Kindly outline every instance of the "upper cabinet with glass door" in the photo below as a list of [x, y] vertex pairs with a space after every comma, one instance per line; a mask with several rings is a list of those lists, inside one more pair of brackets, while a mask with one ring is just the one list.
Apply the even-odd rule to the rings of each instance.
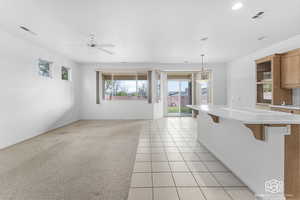
[[288, 104], [292, 104], [292, 90], [284, 89], [280, 87], [281, 74], [280, 65], [280, 54], [273, 54], [275, 55], [265, 57], [258, 60], [256, 60], [256, 85], [257, 97], [256, 97], [258, 105], [266, 105], [271, 104], [275, 105]]

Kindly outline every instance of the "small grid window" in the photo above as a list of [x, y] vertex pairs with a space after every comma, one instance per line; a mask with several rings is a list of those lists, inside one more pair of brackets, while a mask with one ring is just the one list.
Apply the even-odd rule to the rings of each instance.
[[61, 69], [61, 74], [62, 78], [61, 76], [62, 80], [68, 80], [66, 81], [70, 80], [70, 69], [66, 67], [62, 66]]
[[44, 60], [41, 60], [40, 58], [39, 62], [38, 67], [39, 65], [39, 75], [45, 77], [51, 77], [51, 70], [52, 62]]

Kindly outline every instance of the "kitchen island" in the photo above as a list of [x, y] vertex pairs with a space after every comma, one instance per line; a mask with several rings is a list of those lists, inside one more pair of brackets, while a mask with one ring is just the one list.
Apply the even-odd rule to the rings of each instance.
[[203, 105], [199, 106], [187, 106], [199, 112], [198, 119], [198, 140], [204, 145], [237, 176], [252, 190], [259, 199], [279, 199], [300, 200], [300, 115], [264, 110], [248, 108], [233, 108], [225, 106]]

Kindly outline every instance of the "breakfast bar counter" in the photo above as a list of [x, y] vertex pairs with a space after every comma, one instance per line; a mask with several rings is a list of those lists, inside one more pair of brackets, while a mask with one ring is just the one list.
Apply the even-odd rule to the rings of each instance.
[[238, 108], [240, 107], [232, 108], [227, 106], [215, 105], [199, 105], [201, 106], [193, 105], [189, 105], [186, 107], [189, 107], [195, 110], [206, 113], [226, 119], [231, 119], [239, 121], [246, 124], [300, 124], [300, 115], [295, 115], [287, 113], [273, 111], [251, 108]]
[[189, 105], [188, 107], [199, 112], [197, 119], [198, 129], [198, 140], [204, 145], [237, 176], [254, 192], [258, 199], [279, 199], [300, 200], [300, 115], [252, 108], [233, 108], [225, 106], [207, 105]]

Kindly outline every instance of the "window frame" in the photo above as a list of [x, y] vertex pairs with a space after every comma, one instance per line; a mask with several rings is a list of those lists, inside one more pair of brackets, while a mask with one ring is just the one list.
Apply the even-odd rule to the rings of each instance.
[[[101, 80], [102, 88], [102, 100], [107, 101], [147, 101], [148, 95], [149, 95], [148, 92], [148, 76], [146, 72], [142, 72], [126, 73], [119, 73], [115, 72], [113, 73], [106, 73], [102, 74], [102, 82]], [[135, 94], [137, 95], [139, 86], [138, 87], [139, 76], [145, 76], [146, 78], [145, 80], [143, 79], [140, 80], [142, 81], [146, 81], [146, 89], [145, 87], [146, 96], [125, 96], [126, 97], [135, 97], [137, 98], [127, 99], [114, 99], [114, 97], [119, 97], [117, 96], [116, 95], [116, 91], [117, 92], [115, 88], [114, 83], [111, 84], [113, 84], [111, 94], [112, 94], [109, 98], [111, 99], [106, 98], [106, 94], [105, 83], [106, 80], [117, 81], [119, 81], [114, 79], [115, 76], [123, 76], [121, 75], [133, 76], [136, 78], [132, 80], [135, 80]], [[104, 76], [111, 76], [111, 79], [104, 79]], [[126, 80], [127, 79], [123, 80], [126, 81]], [[120, 81], [122, 81], [121, 79]]]
[[[61, 80], [66, 81], [71, 81], [72, 79], [71, 70], [72, 72], [71, 68], [63, 66], [61, 66], [60, 74], [61, 76]], [[67, 71], [68, 75], [67, 74], [68, 78], [69, 79], [63, 79], [63, 69], [65, 69]]]
[[[47, 78], [52, 79], [53, 77], [53, 63], [54, 62], [43, 59], [38, 59], [38, 75], [43, 78]], [[48, 64], [49, 67], [48, 76], [41, 73], [42, 69], [41, 71], [41, 66], [45, 64]]]

